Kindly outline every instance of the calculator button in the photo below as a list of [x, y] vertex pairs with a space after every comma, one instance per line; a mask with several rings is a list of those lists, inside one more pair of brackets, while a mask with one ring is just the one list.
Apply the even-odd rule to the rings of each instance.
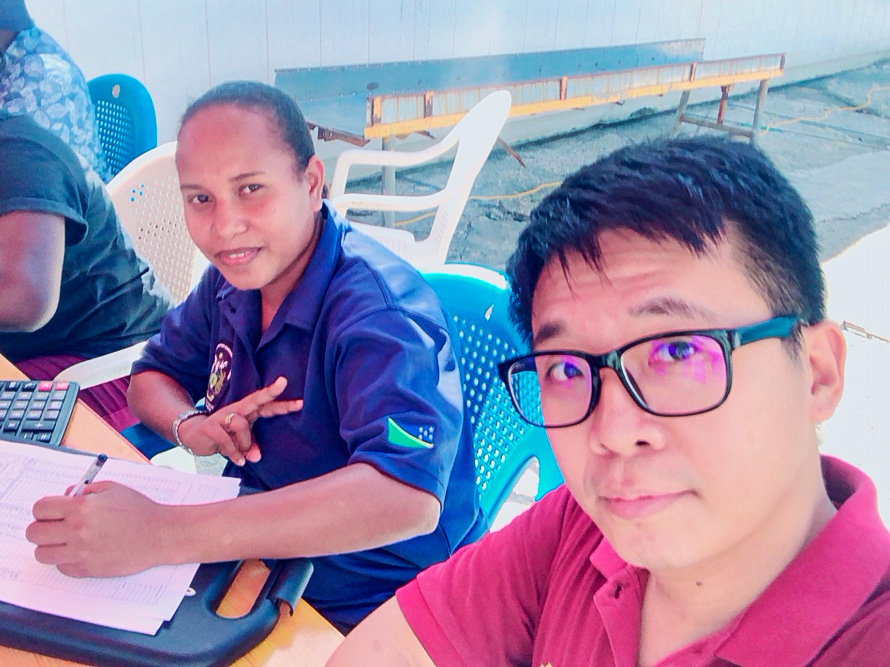
[[41, 432], [45, 431], [52, 432], [54, 426], [54, 422], [39, 420], [30, 420], [23, 422], [21, 431], [26, 431]]
[[5, 438], [27, 440], [42, 444], [55, 445], [61, 444], [61, 438], [71, 416], [79, 386], [74, 382], [58, 382], [45, 380], [0, 380], [0, 435]]

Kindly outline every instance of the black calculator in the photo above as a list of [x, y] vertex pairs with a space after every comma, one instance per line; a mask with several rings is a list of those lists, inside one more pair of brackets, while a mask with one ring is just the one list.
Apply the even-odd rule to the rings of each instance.
[[61, 445], [62, 438], [75, 406], [79, 384], [69, 381], [5, 380], [0, 380], [0, 438], [10, 440], [33, 442], [54, 446]]

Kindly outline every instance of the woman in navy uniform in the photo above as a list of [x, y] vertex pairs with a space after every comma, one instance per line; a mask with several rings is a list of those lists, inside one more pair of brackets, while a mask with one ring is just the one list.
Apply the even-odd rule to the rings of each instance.
[[[316, 567], [304, 597], [341, 630], [348, 630], [418, 572], [483, 533], [488, 522], [477, 506], [471, 428], [465, 416], [459, 369], [448, 322], [435, 295], [416, 270], [340, 218], [323, 198], [324, 171], [299, 108], [284, 93], [260, 83], [232, 82], [209, 91], [186, 111], [178, 138], [177, 161], [189, 233], [213, 265], [187, 300], [171, 312], [133, 369], [129, 403], [144, 424], [198, 455], [221, 454], [229, 459], [225, 474], [240, 476], [246, 486], [265, 491], [214, 505], [163, 508], [114, 483], [91, 485], [90, 511], [64, 498], [44, 499], [35, 508], [35, 515], [64, 508], [65, 519], [45, 531], [54, 535], [37, 548], [38, 558], [74, 575], [116, 575], [164, 563], [309, 556]], [[69, 514], [93, 527], [73, 535], [66, 526]]]

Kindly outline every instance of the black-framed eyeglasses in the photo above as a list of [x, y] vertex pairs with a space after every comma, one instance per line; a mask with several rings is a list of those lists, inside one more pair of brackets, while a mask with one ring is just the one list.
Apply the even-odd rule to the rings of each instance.
[[595, 355], [573, 350], [546, 350], [506, 360], [498, 365], [499, 375], [508, 388], [515, 407], [524, 420], [534, 425], [555, 428], [573, 426], [586, 420], [597, 404], [601, 385], [600, 371], [605, 368], [613, 369], [637, 405], [646, 412], [659, 416], [689, 416], [704, 413], [719, 407], [728, 397], [732, 383], [732, 351], [746, 344], [769, 338], [787, 338], [803, 320], [787, 314], [735, 329], [690, 330], [662, 333], [635, 340], [605, 354]]

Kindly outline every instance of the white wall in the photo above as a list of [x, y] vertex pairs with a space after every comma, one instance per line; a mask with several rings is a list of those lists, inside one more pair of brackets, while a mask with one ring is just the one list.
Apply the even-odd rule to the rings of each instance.
[[232, 78], [248, 78], [273, 83], [276, 68], [350, 64], [469, 56], [602, 46], [705, 36], [707, 59], [786, 51], [789, 76], [818, 75], [861, 64], [890, 53], [890, 2], [880, 0], [552, 0], [26, 0], [35, 21], [69, 50], [88, 78], [111, 72], [124, 72], [143, 80], [152, 95], [158, 112], [159, 142], [173, 139], [178, 118], [187, 104], [210, 86]]

